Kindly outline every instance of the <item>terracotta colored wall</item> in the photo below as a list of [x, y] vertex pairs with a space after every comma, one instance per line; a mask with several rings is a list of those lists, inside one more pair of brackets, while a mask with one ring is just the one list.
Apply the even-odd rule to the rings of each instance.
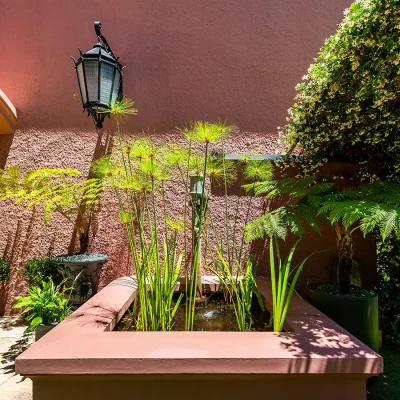
[[[126, 95], [135, 100], [140, 113], [125, 126], [128, 131], [148, 130], [149, 134], [167, 141], [174, 140], [170, 130], [194, 119], [212, 120], [224, 117], [244, 130], [231, 141], [229, 152], [242, 152], [253, 150], [264, 153], [274, 153], [276, 148], [276, 127], [285, 123], [286, 112], [295, 94], [294, 88], [306, 71], [326, 37], [334, 32], [351, 0], [312, 0], [192, 1], [166, 0], [162, 2], [138, 0], [103, 1], [0, 0], [0, 36], [2, 46], [0, 76], [0, 86], [18, 110], [19, 127], [15, 135], [0, 135], [0, 167], [20, 163], [25, 169], [49, 166], [74, 167], [86, 172], [96, 150], [96, 140], [91, 124], [71, 96], [78, 91], [75, 73], [70, 55], [78, 56], [77, 46], [87, 51], [95, 42], [93, 20], [102, 20], [105, 35], [123, 64], [127, 66], [124, 85]], [[71, 244], [72, 227], [56, 220], [44, 227], [39, 212], [26, 211], [0, 203], [0, 255], [6, 254], [14, 264], [10, 285], [1, 285], [0, 312], [9, 312], [13, 296], [25, 288], [16, 270], [32, 255], [55, 254], [65, 252]], [[96, 230], [92, 250], [107, 252], [111, 258], [99, 284], [103, 284], [129, 270], [128, 252], [122, 229], [115, 221], [114, 200], [106, 196], [96, 220]]]

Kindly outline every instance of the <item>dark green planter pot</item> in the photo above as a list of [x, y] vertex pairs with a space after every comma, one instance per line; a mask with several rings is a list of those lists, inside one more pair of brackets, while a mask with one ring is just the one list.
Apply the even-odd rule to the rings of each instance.
[[314, 290], [311, 284], [308, 289], [308, 296], [310, 303], [336, 322], [354, 336], [363, 342], [368, 346], [375, 351], [379, 351], [379, 318], [378, 295], [367, 297], [359, 297], [341, 296]]

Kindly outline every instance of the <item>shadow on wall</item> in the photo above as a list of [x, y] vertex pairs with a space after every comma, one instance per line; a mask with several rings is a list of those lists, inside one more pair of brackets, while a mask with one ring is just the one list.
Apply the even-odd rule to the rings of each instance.
[[[4, 314], [6, 310], [10, 310], [12, 314], [18, 314], [17, 310], [13, 311], [12, 306], [14, 302], [13, 296], [17, 294], [22, 295], [26, 286], [25, 281], [20, 273], [22, 266], [32, 255], [32, 249], [35, 233], [34, 227], [38, 211], [34, 209], [30, 212], [29, 219], [22, 217], [18, 219], [15, 230], [8, 232], [6, 244], [2, 255], [3, 259], [11, 263], [11, 271], [9, 280], [0, 282], [0, 315]], [[51, 254], [54, 243], [54, 237], [49, 244], [47, 255]]]
[[[97, 160], [105, 155], [110, 155], [112, 151], [112, 143], [113, 135], [108, 132], [103, 132], [99, 131], [98, 136], [92, 159], [90, 165], [91, 165]], [[79, 236], [78, 238], [79, 229], [82, 223], [80, 216], [78, 215], [75, 221], [75, 225], [72, 233], [70, 242], [68, 248], [68, 253], [71, 254], [77, 252], [79, 245]], [[98, 221], [97, 216], [101, 211], [101, 200], [99, 205], [94, 211], [92, 216], [92, 220], [90, 225], [90, 229], [89, 236], [92, 242], [94, 241], [96, 234], [98, 230]], [[92, 170], [90, 169], [86, 179], [92, 178], [93, 176]], [[96, 129], [93, 127], [94, 131]], [[90, 241], [89, 244], [90, 247]]]

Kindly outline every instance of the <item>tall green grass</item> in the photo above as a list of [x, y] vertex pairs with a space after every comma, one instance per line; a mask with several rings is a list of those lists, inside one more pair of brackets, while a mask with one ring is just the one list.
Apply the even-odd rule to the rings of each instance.
[[[269, 256], [271, 279], [272, 301], [273, 308], [271, 318], [272, 316], [272, 326], [274, 332], [281, 332], [283, 329], [285, 321], [292, 297], [300, 274], [306, 262], [314, 253], [311, 254], [296, 266], [292, 268], [292, 262], [295, 251], [299, 241], [297, 241], [291, 249], [287, 258], [284, 261], [281, 256], [277, 237], [272, 237], [270, 241]], [[291, 274], [294, 274], [292, 280], [288, 281]]]

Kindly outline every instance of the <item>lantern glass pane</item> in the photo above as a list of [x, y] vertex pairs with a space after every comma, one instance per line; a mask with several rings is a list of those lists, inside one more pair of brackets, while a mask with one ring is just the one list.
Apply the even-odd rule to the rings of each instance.
[[77, 72], [80, 89], [81, 93], [82, 99], [83, 104], [85, 104], [87, 101], [85, 83], [83, 71], [83, 67], [82, 63], [81, 63], [77, 65]]
[[100, 74], [100, 102], [108, 105], [110, 103], [111, 95], [112, 83], [113, 85], [115, 67], [112, 65], [103, 62], [101, 63]]
[[85, 60], [84, 63], [87, 90], [88, 94], [88, 102], [98, 101], [99, 99], [98, 95], [99, 91], [98, 84], [98, 61]]
[[117, 69], [115, 75], [114, 79], [113, 94], [112, 92], [111, 104], [114, 104], [116, 100], [119, 93], [120, 86], [121, 80], [121, 75], [119, 71]]

